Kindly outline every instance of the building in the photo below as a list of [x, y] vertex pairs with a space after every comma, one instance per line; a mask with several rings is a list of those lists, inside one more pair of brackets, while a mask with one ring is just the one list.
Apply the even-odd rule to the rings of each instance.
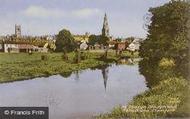
[[115, 46], [116, 48], [116, 50], [123, 51], [125, 50], [127, 45], [126, 46], [126, 42], [117, 42]]
[[88, 48], [88, 44], [87, 46], [86, 42], [84, 42], [80, 44], [80, 49], [82, 50], [86, 50]]
[[15, 27], [15, 36], [18, 37], [16, 38], [21, 37], [21, 26], [16, 24]]
[[117, 41], [113, 40], [109, 40], [111, 41], [108, 41], [108, 45], [110, 49], [111, 48], [114, 49], [116, 44], [117, 44]]
[[47, 43], [43, 46], [41, 46], [41, 47], [30, 43], [24, 42], [18, 41], [20, 42], [16, 41], [0, 41], [0, 52], [11, 53], [17, 53], [24, 52], [22, 53], [37, 52], [48, 52], [48, 48], [46, 47], [45, 47]]
[[35, 46], [30, 44], [22, 43], [5, 43], [2, 45], [3, 49], [2, 47], [3, 50], [2, 51], [6, 53], [21, 53], [19, 52], [29, 53], [30, 51], [35, 52], [48, 52], [48, 48]]
[[132, 51], [138, 51], [140, 49], [140, 45], [143, 40], [142, 38], [135, 38], [132, 42], [132, 44], [131, 42], [127, 48], [127, 50]]
[[109, 28], [107, 15], [105, 13], [104, 19], [102, 31], [102, 35], [107, 37], [111, 36], [109, 34]]
[[28, 52], [33, 50], [33, 46], [29, 44], [24, 44], [10, 43], [4, 43], [4, 52], [7, 53], [15, 53], [24, 52]]

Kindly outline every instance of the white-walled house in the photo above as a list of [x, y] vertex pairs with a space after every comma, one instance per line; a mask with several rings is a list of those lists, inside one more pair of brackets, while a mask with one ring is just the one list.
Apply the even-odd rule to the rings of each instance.
[[10, 52], [11, 53], [27, 52], [30, 52], [28, 51], [33, 50], [33, 46], [29, 44], [16, 44], [8, 43], [4, 43], [4, 52], [6, 53]]
[[8, 53], [14, 53], [27, 52], [31, 51], [38, 52], [48, 52], [48, 48], [42, 48], [44, 47], [40, 48], [40, 47], [29, 44], [25, 44], [11, 43], [4, 43], [3, 46], [3, 52]]
[[127, 50], [134, 51], [138, 51], [140, 48], [140, 44], [142, 41], [143, 40], [139, 38], [135, 38], [131, 44], [129, 44], [129, 47], [128, 45]]
[[19, 51], [18, 44], [4, 44], [4, 52], [6, 53], [11, 52], [18, 53]]
[[82, 50], [86, 50], [88, 47], [87, 43], [85, 42], [84, 42], [80, 44], [80, 49]]

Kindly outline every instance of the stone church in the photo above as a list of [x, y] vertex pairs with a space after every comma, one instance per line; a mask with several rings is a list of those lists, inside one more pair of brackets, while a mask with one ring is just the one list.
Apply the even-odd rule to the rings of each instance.
[[21, 25], [17, 25], [16, 23], [15, 28], [15, 36], [17, 37], [21, 37]]
[[109, 32], [109, 28], [107, 15], [105, 13], [104, 19], [102, 31], [102, 35], [108, 37], [110, 37]]

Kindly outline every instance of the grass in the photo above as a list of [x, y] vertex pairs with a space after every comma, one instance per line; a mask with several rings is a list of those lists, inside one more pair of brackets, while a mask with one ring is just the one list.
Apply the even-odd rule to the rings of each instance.
[[[122, 56], [127, 56], [131, 58], [139, 58], [139, 52], [137, 51], [133, 52], [133, 53], [129, 51], [125, 50], [127, 51], [123, 51], [121, 55]], [[103, 50], [90, 50], [91, 53], [102, 53], [106, 51]], [[117, 54], [116, 53], [116, 51], [112, 49], [109, 49], [108, 52], [113, 55]]]
[[123, 51], [122, 55], [124, 56], [128, 56], [132, 58], [139, 58], [139, 52], [135, 51], [132, 55], [132, 53], [128, 51]]
[[[100, 60], [99, 61], [99, 57], [101, 57], [102, 53], [93, 53], [87, 52], [85, 53], [87, 58], [86, 60], [82, 60], [81, 62], [77, 64], [73, 62], [74, 60], [75, 54], [73, 53], [69, 53], [68, 55], [69, 59], [70, 60], [66, 61], [62, 59], [63, 54], [61, 53], [35, 53], [31, 55], [30, 55], [26, 53], [10, 54], [6, 53], [0, 53], [0, 83], [9, 82], [13, 81], [20, 80], [30, 79], [36, 77], [41, 77], [48, 76], [56, 74], [60, 74], [66, 77], [70, 75], [73, 71], [81, 70], [89, 68], [94, 68], [108, 63], [112, 63], [117, 60], [117, 59], [113, 53], [108, 53], [108, 58], [106, 61]], [[41, 60], [41, 59], [42, 54], [43, 55], [47, 56], [48, 60]]]
[[141, 118], [146, 119], [150, 118], [150, 119], [154, 118], [158, 118], [175, 117], [175, 118], [180, 117], [189, 117], [190, 115], [190, 98], [189, 94], [190, 90], [188, 81], [182, 78], [169, 78], [169, 79], [161, 81], [160, 83], [144, 93], [139, 95], [135, 97], [131, 103], [126, 106], [115, 107], [111, 113], [103, 114], [98, 116], [97, 119], [111, 119], [130, 118]]

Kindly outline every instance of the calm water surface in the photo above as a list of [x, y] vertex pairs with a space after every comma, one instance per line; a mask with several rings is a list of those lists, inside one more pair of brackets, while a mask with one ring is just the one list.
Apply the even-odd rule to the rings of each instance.
[[138, 69], [138, 65], [128, 66], [130, 65], [113, 65], [108, 67], [104, 67], [100, 69], [92, 70], [90, 69], [79, 72], [72, 73], [69, 77], [65, 78], [60, 75], [56, 75], [44, 78], [36, 78], [32, 80], [28, 80], [15, 82], [11, 83], [0, 84], [0, 106], [49, 106], [50, 119], [84, 119], [89, 118], [94, 115], [111, 111], [113, 107], [120, 105], [128, 104], [133, 98], [133, 97], [146, 90], [147, 90], [144, 77], [140, 75]]

